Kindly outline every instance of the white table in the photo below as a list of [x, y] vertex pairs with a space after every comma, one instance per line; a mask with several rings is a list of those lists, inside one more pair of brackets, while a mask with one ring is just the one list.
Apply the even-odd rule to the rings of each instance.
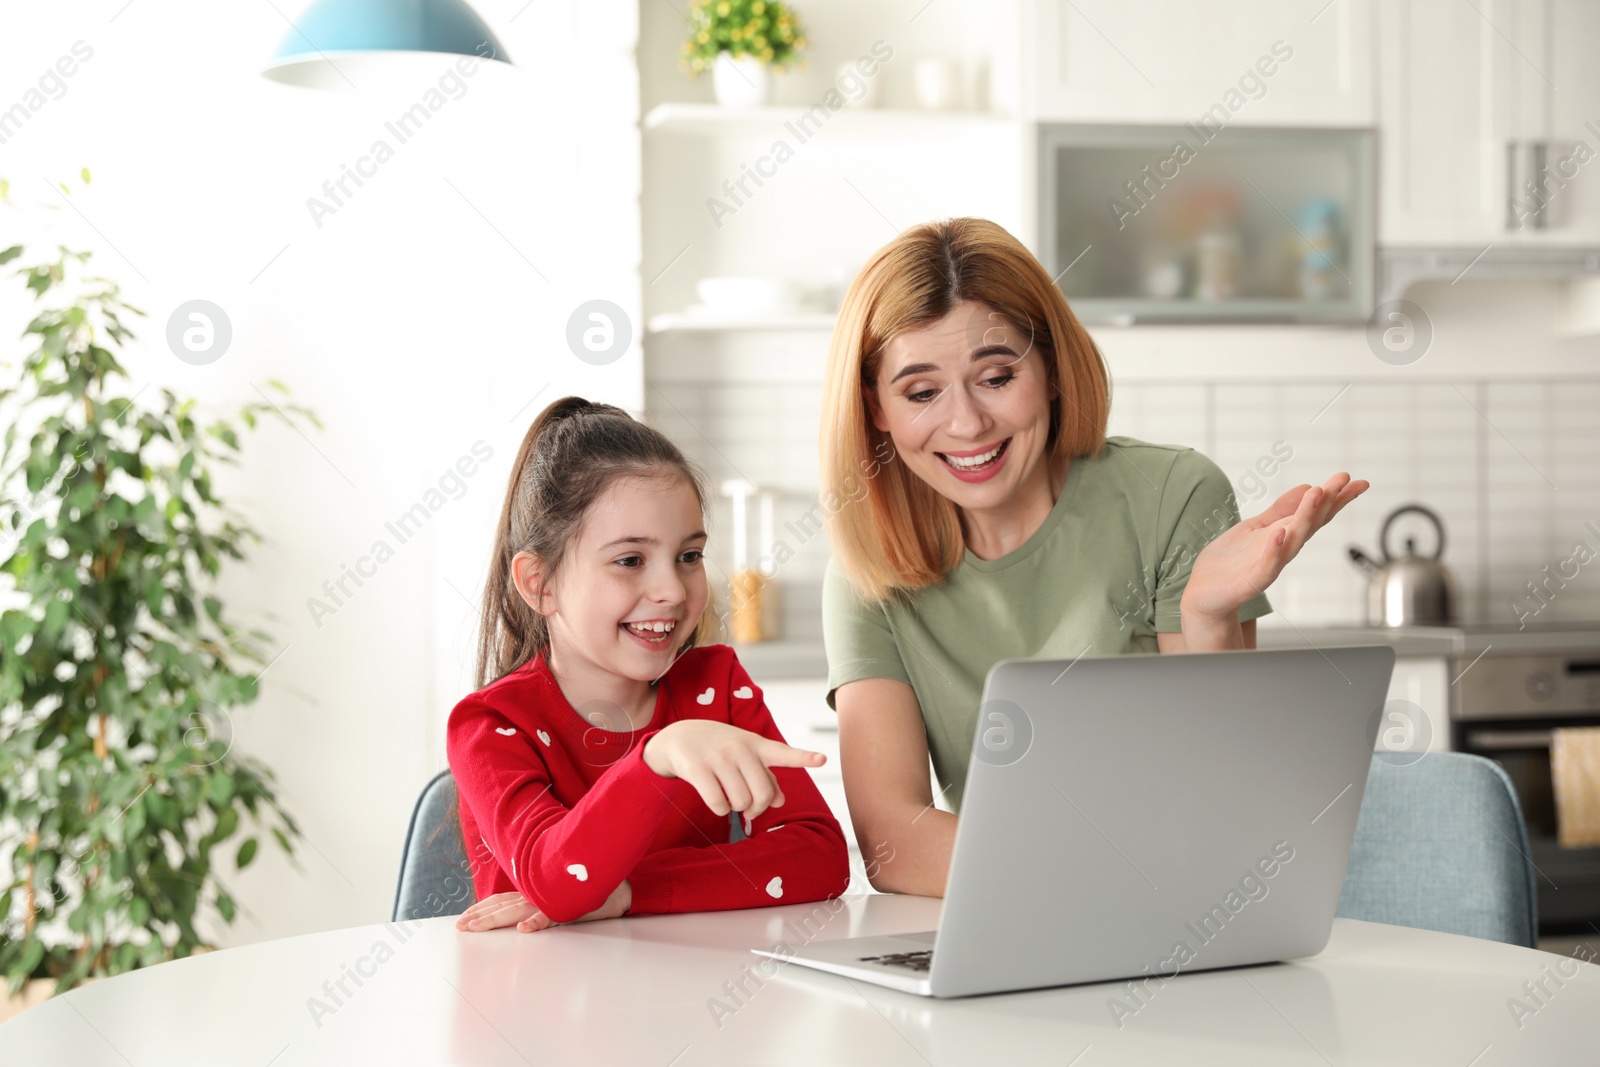
[[[1568, 957], [1451, 935], [1338, 919], [1325, 952], [1298, 962], [1184, 975], [1170, 982], [1119, 1029], [1106, 1003], [1122, 987], [1112, 983], [937, 1002], [786, 965], [737, 1002], [723, 988], [761, 960], [748, 947], [805, 938], [791, 927], [818, 906], [794, 905], [740, 911], [628, 918], [560, 927], [534, 934], [456, 932], [450, 918], [331, 931], [210, 953], [97, 982], [28, 1010], [0, 1027], [0, 1064], [17, 1067], [342, 1064], [609, 1065], [680, 1067], [702, 1064], [1012, 1065], [1199, 1064], [1577, 1065], [1600, 1062], [1600, 968]], [[853, 898], [814, 930], [816, 939], [935, 928], [942, 901], [917, 896], [873, 895]], [[1542, 978], [1553, 994], [1518, 1027], [1506, 1002]], [[369, 974], [336, 1006], [324, 990], [346, 967]], [[1547, 976], [1561, 966], [1577, 973], [1558, 988]], [[320, 997], [331, 1011], [316, 1019], [307, 1002]], [[715, 1021], [712, 997], [732, 1010]]]

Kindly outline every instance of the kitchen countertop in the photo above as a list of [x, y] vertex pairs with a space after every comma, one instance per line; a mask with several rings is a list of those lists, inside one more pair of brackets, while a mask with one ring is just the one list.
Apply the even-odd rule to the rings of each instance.
[[1258, 648], [1297, 648], [1375, 643], [1391, 644], [1398, 656], [1433, 656], [1464, 657], [1470, 660], [1493, 650], [1496, 655], [1529, 654], [1588, 653], [1600, 659], [1600, 621], [1534, 624], [1520, 630], [1510, 623], [1466, 623], [1455, 626], [1425, 626], [1386, 628], [1357, 625], [1322, 625], [1297, 629], [1286, 626], [1262, 626], [1258, 631]]
[[[1513, 626], [1467, 624], [1459, 626], [1368, 627], [1360, 624], [1295, 626], [1262, 624], [1257, 631], [1259, 649], [1287, 649], [1388, 643], [1400, 657], [1474, 658], [1493, 649], [1497, 655], [1588, 651], [1600, 659], [1600, 621], [1581, 623], [1558, 623], [1531, 625], [1520, 631]], [[821, 641], [777, 640], [734, 646], [743, 665], [757, 679], [826, 678], [828, 665]]]
[[759, 683], [769, 679], [798, 679], [827, 678], [828, 666], [824, 647], [820, 639], [813, 641], [780, 639], [755, 643], [737, 643], [733, 645], [739, 660], [751, 677]]
[[1459, 628], [1426, 626], [1384, 628], [1355, 625], [1343, 626], [1315, 626], [1303, 627], [1258, 625], [1257, 647], [1263, 649], [1285, 649], [1376, 644], [1386, 644], [1393, 647], [1398, 657], [1448, 657], [1459, 655], [1463, 650], [1464, 631]]

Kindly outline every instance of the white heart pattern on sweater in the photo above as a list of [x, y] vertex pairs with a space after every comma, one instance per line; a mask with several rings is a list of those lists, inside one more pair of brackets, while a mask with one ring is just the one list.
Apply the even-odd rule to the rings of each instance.
[[508, 728], [495, 728], [496, 733], [506, 736], [512, 736], [516, 734], [516, 729], [507, 727]]
[[551, 743], [550, 735], [541, 729], [536, 730], [536, 734], [540, 741], [547, 747], [549, 747]]
[[751, 687], [747, 685], [734, 690], [732, 695], [736, 698], [743, 699], [751, 699], [754, 695]]
[[696, 702], [706, 707], [711, 704], [714, 698], [715, 691], [713, 687], [709, 687], [706, 691], [696, 696]]
[[765, 888], [768, 895], [774, 898], [781, 898], [783, 893], [781, 876], [776, 876], [768, 882]]
[[566, 867], [567, 872], [573, 875], [580, 881], [586, 881], [588, 877], [588, 873], [585, 865], [581, 864], [571, 864]]

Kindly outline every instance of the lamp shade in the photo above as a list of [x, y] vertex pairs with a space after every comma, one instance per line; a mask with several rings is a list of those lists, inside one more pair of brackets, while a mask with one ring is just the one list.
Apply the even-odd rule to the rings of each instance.
[[358, 73], [379, 68], [402, 55], [421, 53], [459, 54], [511, 63], [505, 49], [486, 24], [464, 0], [315, 0], [288, 30], [263, 70], [264, 76], [289, 84], [326, 89], [353, 89], [361, 83]]

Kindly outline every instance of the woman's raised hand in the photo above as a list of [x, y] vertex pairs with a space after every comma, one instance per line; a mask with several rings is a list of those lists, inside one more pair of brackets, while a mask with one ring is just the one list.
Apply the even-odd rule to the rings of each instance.
[[682, 778], [695, 787], [710, 810], [720, 816], [739, 810], [751, 821], [771, 806], [783, 806], [785, 799], [770, 766], [817, 767], [826, 762], [825, 754], [796, 748], [726, 723], [703, 719], [684, 719], [668, 725], [647, 741], [643, 754], [646, 765], [663, 778]]
[[1287, 491], [1261, 514], [1240, 521], [1207, 544], [1197, 556], [1183, 594], [1181, 612], [1206, 617], [1233, 617], [1242, 604], [1266, 590], [1314, 533], [1370, 486], [1365, 480], [1352, 481], [1348, 474], [1340, 471], [1319, 487], [1302, 484]]

